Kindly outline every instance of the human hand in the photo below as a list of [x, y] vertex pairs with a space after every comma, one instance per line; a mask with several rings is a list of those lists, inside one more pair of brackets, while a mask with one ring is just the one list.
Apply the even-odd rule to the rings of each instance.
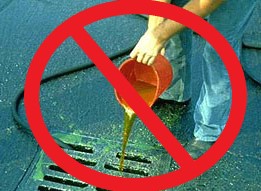
[[164, 44], [165, 46], [165, 41], [163, 41], [158, 38], [156, 38], [152, 31], [148, 30], [141, 38], [135, 47], [132, 51], [130, 55], [131, 58], [135, 59], [139, 62], [144, 63], [142, 64], [152, 65], [154, 62], [157, 55], [161, 53], [163, 56], [165, 52]]

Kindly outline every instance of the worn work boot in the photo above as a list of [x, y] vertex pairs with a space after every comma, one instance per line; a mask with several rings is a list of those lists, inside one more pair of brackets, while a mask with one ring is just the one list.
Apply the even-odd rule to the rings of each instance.
[[202, 141], [198, 140], [196, 140], [195, 138], [191, 140], [185, 147], [185, 148], [190, 155], [193, 159], [197, 159], [207, 151], [215, 142]]

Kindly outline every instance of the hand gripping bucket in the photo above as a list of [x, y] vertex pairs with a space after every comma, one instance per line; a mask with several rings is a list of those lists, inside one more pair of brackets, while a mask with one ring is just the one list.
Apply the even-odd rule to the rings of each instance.
[[[158, 55], [153, 65], [150, 66], [140, 63], [133, 59], [129, 59], [125, 61], [120, 65], [119, 69], [122, 73], [135, 89], [148, 105], [150, 108], [160, 95], [168, 88], [171, 83], [173, 76], [172, 67], [166, 58], [162, 55]], [[117, 100], [124, 108], [128, 108], [130, 109], [128, 105], [120, 95], [115, 90], [115, 95]]]

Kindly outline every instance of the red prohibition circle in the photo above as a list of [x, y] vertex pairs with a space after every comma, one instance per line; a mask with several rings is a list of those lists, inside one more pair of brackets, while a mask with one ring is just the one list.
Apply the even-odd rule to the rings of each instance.
[[[203, 173], [219, 161], [231, 146], [239, 132], [243, 121], [246, 108], [246, 86], [243, 72], [238, 59], [232, 48], [222, 35], [212, 26], [199, 17], [176, 6], [154, 1], [129, 1], [119, 0], [98, 5], [83, 11], [70, 18], [65, 22], [56, 28], [45, 40], [37, 51], [30, 65], [27, 75], [25, 85], [25, 106], [27, 118], [33, 134], [41, 147], [44, 151], [56, 164], [76, 178], [90, 184], [103, 188], [111, 190], [139, 191], [150, 190], [161, 190], [177, 186], [195, 178]], [[168, 130], [156, 115], [146, 104], [104, 53], [83, 27], [99, 20], [124, 14], [147, 14], [156, 15], [174, 20], [190, 28], [195, 31], [211, 44], [220, 56], [226, 67], [231, 81], [232, 99], [230, 114], [225, 128], [217, 141], [203, 156], [196, 160], [193, 160], [177, 140]], [[101, 72], [128, 103], [153, 134], [179, 165], [180, 167], [178, 170], [162, 175], [144, 178], [127, 178], [111, 176], [94, 170], [79, 163], [72, 158], [56, 144], [45, 125], [41, 112], [39, 98], [40, 82], [45, 68], [49, 60], [55, 51], [68, 37], [72, 37], [76, 42], [96, 65]]]

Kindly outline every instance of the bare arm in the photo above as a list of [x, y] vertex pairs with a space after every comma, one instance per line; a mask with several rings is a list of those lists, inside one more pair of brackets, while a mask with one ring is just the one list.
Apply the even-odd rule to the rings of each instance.
[[[192, 0], [186, 4], [183, 8], [203, 18], [210, 14], [211, 13], [219, 7], [225, 0]], [[171, 20], [168, 19], [159, 24], [152, 32], [154, 36], [160, 40], [165, 41], [169, 39], [172, 36], [178, 33], [184, 29], [185, 27], [186, 26], [182, 25], [181, 24]]]
[[[148, 30], [152, 30], [154, 29], [165, 20], [166, 20], [165, 18], [151, 15], [149, 16], [148, 25]], [[172, 1], [170, 0], [154, 0], [156, 1], [165, 3], [169, 3]]]
[[[166, 20], [165, 18], [157, 16], [151, 15], [149, 15], [148, 24], [148, 31], [152, 31], [157, 27], [164, 21]], [[170, 0], [154, 0], [156, 1], [165, 3], [169, 3], [172, 1]], [[160, 52], [163, 56], [165, 53], [165, 48], [162, 48]]]
[[[171, 36], [175, 35], [185, 29], [185, 26], [172, 20], [166, 19], [160, 23], [154, 28], [147, 30], [131, 53], [130, 55], [132, 58], [136, 58], [138, 62], [142, 62], [142, 63], [150, 65], [154, 62], [155, 58], [163, 49], [166, 42]], [[211, 13], [219, 7], [225, 0], [190, 0], [183, 8], [199, 16], [204, 17]]]

